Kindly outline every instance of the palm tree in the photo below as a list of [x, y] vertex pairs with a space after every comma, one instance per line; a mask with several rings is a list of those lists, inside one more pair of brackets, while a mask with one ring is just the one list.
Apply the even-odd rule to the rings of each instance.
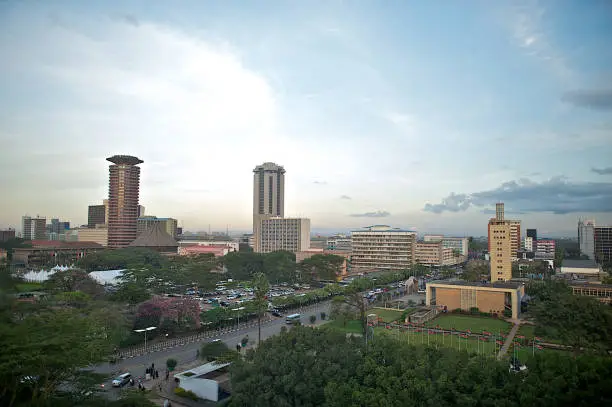
[[263, 312], [267, 309], [268, 299], [267, 297], [269, 289], [269, 283], [267, 278], [264, 273], [255, 273], [253, 281], [253, 286], [255, 297], [255, 303], [257, 312], [258, 320], [258, 345], [261, 340], [261, 317]]

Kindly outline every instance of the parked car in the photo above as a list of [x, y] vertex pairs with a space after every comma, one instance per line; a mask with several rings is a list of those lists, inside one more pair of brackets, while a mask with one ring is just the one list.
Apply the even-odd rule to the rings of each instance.
[[112, 386], [115, 387], [121, 387], [128, 383], [132, 377], [131, 373], [128, 372], [120, 375], [114, 379], [112, 381]]

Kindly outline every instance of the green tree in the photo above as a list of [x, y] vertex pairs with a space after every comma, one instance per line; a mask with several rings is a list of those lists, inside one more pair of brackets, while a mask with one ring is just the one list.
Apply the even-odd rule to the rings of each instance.
[[268, 304], [268, 299], [269, 283], [267, 278], [265, 274], [261, 273], [257, 273], [254, 277], [253, 283], [253, 287], [255, 298], [255, 302], [257, 311], [258, 323], [258, 343], [261, 342], [261, 318], [263, 313], [267, 310]]
[[269, 281], [273, 281], [277, 283], [284, 282], [291, 282], [295, 280], [296, 260], [294, 253], [286, 251], [276, 251], [264, 254], [263, 270]]
[[167, 366], [168, 370], [173, 371], [175, 367], [176, 367], [178, 363], [176, 359], [172, 358], [168, 358], [166, 361], [166, 368]]
[[225, 343], [221, 341], [215, 341], [213, 342], [204, 343], [201, 347], [200, 352], [200, 358], [207, 362], [218, 360], [220, 358], [231, 351]]
[[470, 260], [467, 264], [461, 276], [463, 280], [474, 282], [477, 281], [481, 281], [484, 276], [489, 274], [489, 266], [488, 262], [480, 260]]
[[337, 277], [341, 273], [341, 268], [345, 260], [345, 258], [341, 256], [325, 254], [317, 254], [300, 262], [296, 267], [302, 277], [303, 281], [317, 280], [332, 281], [336, 281]]

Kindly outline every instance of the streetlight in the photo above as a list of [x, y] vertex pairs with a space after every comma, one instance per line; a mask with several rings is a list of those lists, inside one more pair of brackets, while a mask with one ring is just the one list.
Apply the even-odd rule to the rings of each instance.
[[144, 346], [144, 350], [146, 354], [147, 346], [147, 332], [153, 330], [157, 328], [152, 326], [142, 329], [135, 330], [133, 331], [139, 333], [144, 332], [144, 340], [145, 338]]

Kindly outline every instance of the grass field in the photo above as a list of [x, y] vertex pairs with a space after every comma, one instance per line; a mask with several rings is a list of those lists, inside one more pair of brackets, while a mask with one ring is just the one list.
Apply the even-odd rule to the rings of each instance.
[[501, 332], [508, 333], [511, 328], [511, 324], [503, 320], [491, 318], [475, 316], [444, 314], [445, 315], [440, 315], [427, 323], [426, 326], [431, 327], [439, 326], [444, 329], [451, 329], [453, 328], [460, 331], [465, 331], [469, 329], [474, 333], [478, 333], [484, 331], [495, 333]]
[[362, 328], [360, 322], [357, 320], [352, 320], [346, 321], [346, 327], [343, 323], [343, 321], [333, 320], [321, 326], [326, 329], [332, 329], [347, 333], [362, 333]]
[[[533, 325], [521, 325], [518, 330], [517, 335], [521, 335], [528, 339], [530, 339], [536, 336], [535, 333], [535, 326]], [[543, 342], [559, 344], [561, 343], [561, 341], [557, 339], [544, 336], [545, 335], [540, 335], [541, 338]]]
[[391, 322], [399, 320], [404, 312], [404, 310], [397, 310], [377, 308], [373, 308], [368, 310], [368, 314], [375, 314], [385, 322]]
[[25, 292], [36, 291], [42, 289], [42, 284], [38, 283], [30, 282], [22, 282], [24, 283], [19, 283], [16, 285], [18, 292]]

